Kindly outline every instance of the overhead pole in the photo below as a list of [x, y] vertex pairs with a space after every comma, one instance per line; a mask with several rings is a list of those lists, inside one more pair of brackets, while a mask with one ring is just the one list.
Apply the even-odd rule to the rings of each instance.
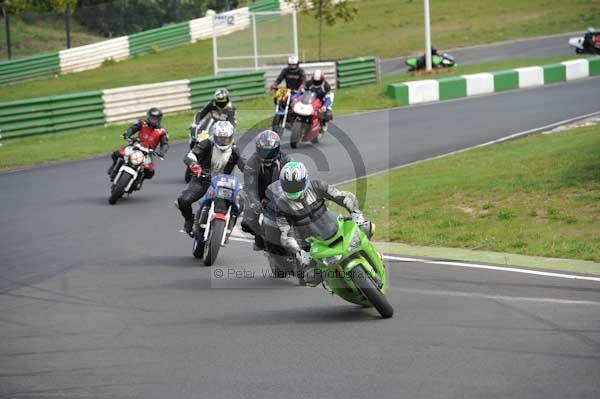
[[431, 46], [432, 48], [431, 40], [430, 17], [430, 13], [429, 0], [424, 0], [425, 37], [425, 43], [426, 65], [426, 70], [429, 71], [432, 69], [432, 61]]

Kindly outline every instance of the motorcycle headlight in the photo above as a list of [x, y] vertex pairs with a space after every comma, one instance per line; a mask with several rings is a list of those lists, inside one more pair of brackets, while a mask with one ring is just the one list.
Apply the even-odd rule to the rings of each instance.
[[136, 166], [141, 164], [144, 160], [144, 154], [140, 151], [136, 151], [132, 152], [129, 159], [130, 159], [131, 164]]
[[218, 196], [222, 198], [227, 199], [231, 198], [233, 191], [232, 189], [225, 187], [219, 187], [218, 190]]
[[360, 247], [361, 243], [360, 237], [358, 232], [356, 229], [353, 235], [348, 248], [350, 252], [354, 251]]
[[337, 255], [328, 257], [325, 257], [321, 259], [322, 262], [329, 266], [335, 266], [342, 258], [342, 254]]

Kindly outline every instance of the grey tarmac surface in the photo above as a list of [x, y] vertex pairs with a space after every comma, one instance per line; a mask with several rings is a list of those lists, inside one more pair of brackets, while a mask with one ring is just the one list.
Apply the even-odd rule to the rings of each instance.
[[[502, 61], [519, 58], [544, 57], [571, 55], [575, 58], [579, 57], [568, 44], [568, 41], [571, 37], [582, 36], [583, 32], [582, 33], [557, 35], [548, 37], [536, 38], [474, 46], [456, 49], [448, 49], [438, 48], [438, 52], [447, 52], [455, 57], [458, 64], [464, 65], [486, 63], [496, 61]], [[399, 73], [407, 70], [405, 63], [406, 57], [382, 60], [381, 69], [381, 73], [386, 74]]]
[[[112, 207], [108, 205], [107, 158], [58, 164], [0, 175], [0, 398], [320, 398], [324, 397], [509, 398], [597, 398], [600, 394], [600, 286], [596, 283], [496, 271], [470, 270], [408, 262], [388, 262], [391, 288], [388, 296], [396, 311], [394, 319], [380, 320], [372, 309], [361, 309], [326, 294], [321, 288], [297, 287], [293, 280], [270, 279], [265, 258], [243, 242], [231, 242], [219, 256], [216, 267], [204, 268], [191, 255], [191, 240], [178, 231], [182, 222], [172, 203], [182, 189], [184, 144], [175, 144], [164, 162], [157, 161], [157, 178], [146, 182], [142, 191]], [[305, 146], [293, 155], [306, 161], [314, 174], [334, 182], [433, 156], [486, 142], [517, 132], [600, 110], [597, 100], [600, 78], [568, 84], [472, 99], [337, 118], [329, 136], [317, 147]], [[350, 142], [360, 150], [353, 153]]]

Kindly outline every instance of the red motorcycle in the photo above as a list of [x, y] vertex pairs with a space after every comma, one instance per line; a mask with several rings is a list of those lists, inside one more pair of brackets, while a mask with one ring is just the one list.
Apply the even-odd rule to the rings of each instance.
[[292, 106], [294, 121], [292, 125], [290, 143], [292, 148], [297, 148], [298, 143], [303, 142], [307, 142], [318, 143], [323, 134], [321, 130], [321, 125], [320, 110], [322, 106], [322, 102], [313, 91], [306, 91], [295, 99]]

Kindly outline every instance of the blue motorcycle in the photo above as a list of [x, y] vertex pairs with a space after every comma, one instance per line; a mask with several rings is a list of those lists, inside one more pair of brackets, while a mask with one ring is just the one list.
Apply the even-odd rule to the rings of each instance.
[[197, 258], [202, 258], [206, 267], [214, 264], [220, 248], [226, 244], [239, 216], [243, 210], [241, 198], [241, 185], [237, 176], [221, 174], [211, 178], [211, 184], [206, 193], [199, 201], [199, 209], [196, 215], [194, 226], [194, 234], [193, 255]]

